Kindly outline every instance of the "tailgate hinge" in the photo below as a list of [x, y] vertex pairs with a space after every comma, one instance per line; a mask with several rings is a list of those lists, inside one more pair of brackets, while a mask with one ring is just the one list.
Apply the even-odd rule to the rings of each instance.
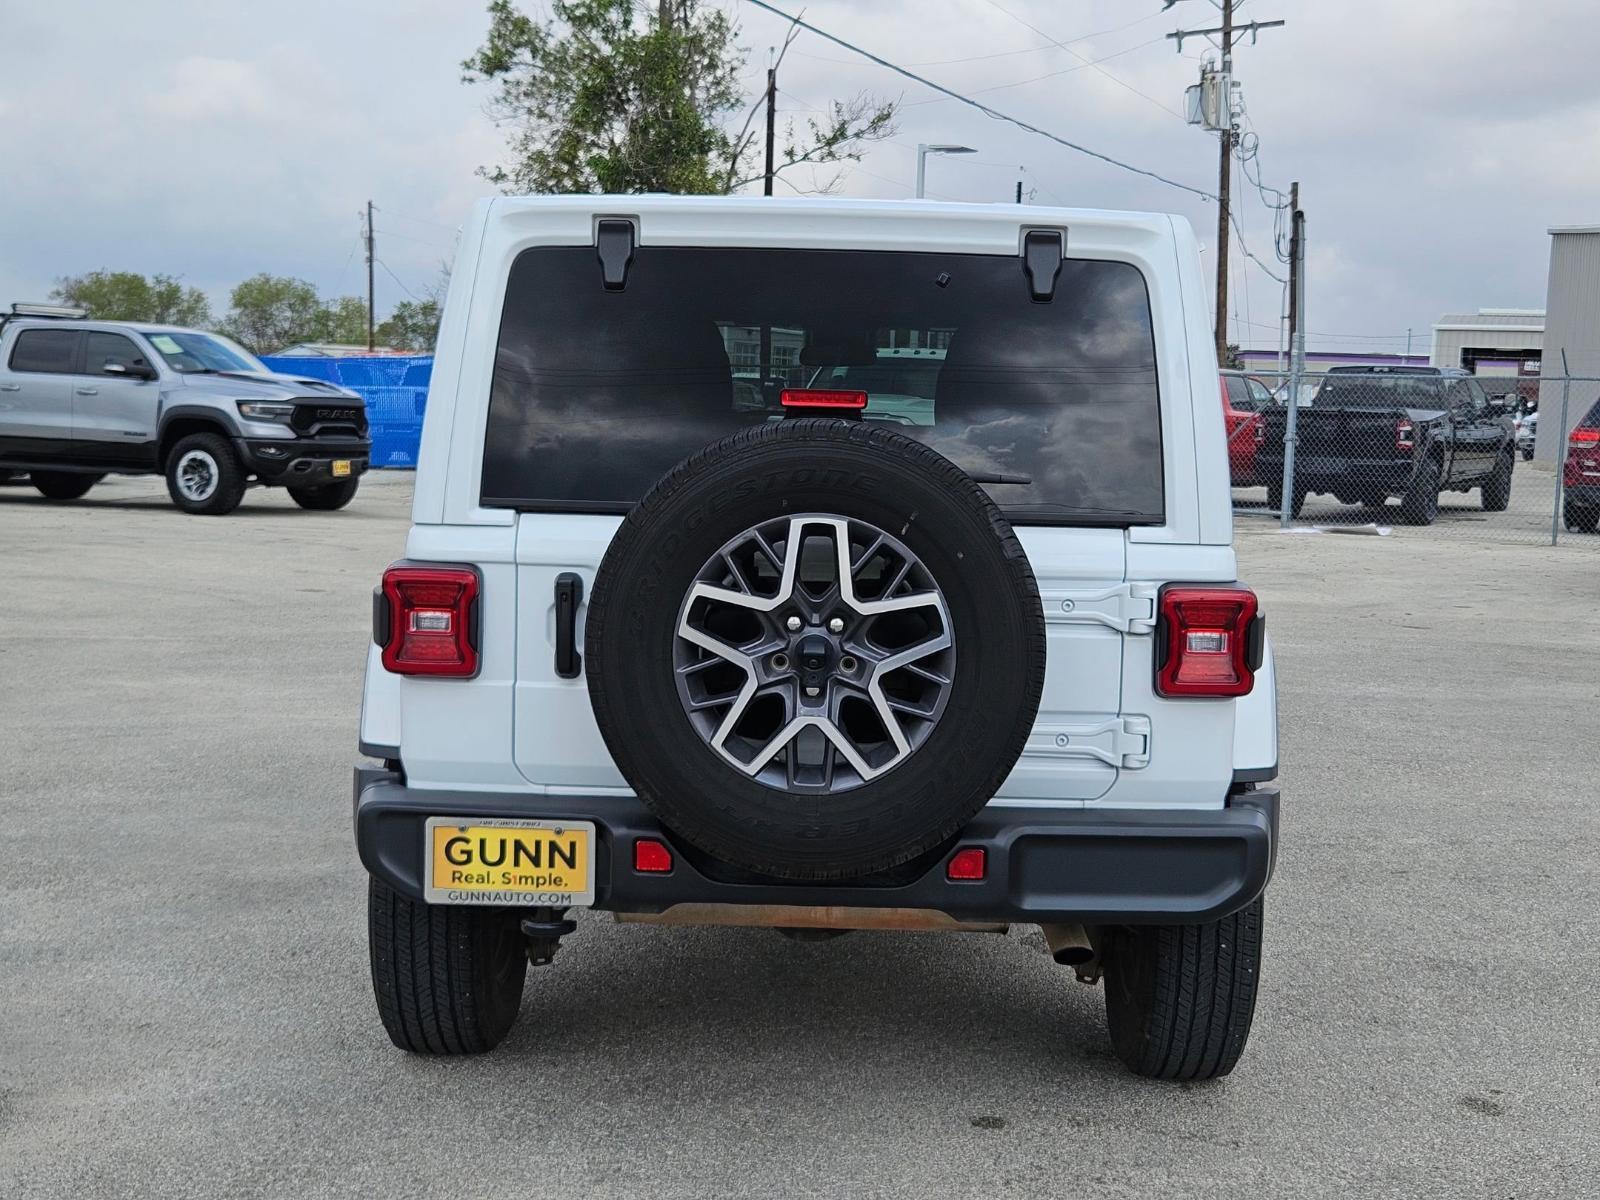
[[1096, 623], [1124, 633], [1136, 635], [1153, 633], [1156, 622], [1156, 602], [1159, 585], [1154, 583], [1127, 583], [1095, 591], [1080, 591], [1049, 589], [1041, 592], [1046, 624]]
[[1043, 757], [1090, 757], [1117, 768], [1136, 769], [1147, 767], [1150, 761], [1151, 721], [1147, 716], [1119, 716], [1094, 724], [1071, 724], [1049, 723], [1036, 725], [1025, 746], [1024, 755]]

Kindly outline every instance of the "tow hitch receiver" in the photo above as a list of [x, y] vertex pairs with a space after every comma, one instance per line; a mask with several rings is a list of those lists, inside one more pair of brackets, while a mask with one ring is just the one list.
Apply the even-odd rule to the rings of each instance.
[[521, 921], [521, 930], [527, 939], [527, 953], [530, 964], [534, 966], [549, 965], [559, 947], [561, 938], [574, 932], [576, 928], [575, 921], [562, 917], [563, 910], [541, 908], [533, 910], [533, 915]]

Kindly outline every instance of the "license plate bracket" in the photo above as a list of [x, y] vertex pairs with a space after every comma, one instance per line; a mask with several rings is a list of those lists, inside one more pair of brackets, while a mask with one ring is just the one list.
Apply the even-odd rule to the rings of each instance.
[[586, 907], [594, 904], [596, 826], [588, 821], [435, 816], [426, 819], [424, 835], [424, 896], [428, 903], [522, 907]]

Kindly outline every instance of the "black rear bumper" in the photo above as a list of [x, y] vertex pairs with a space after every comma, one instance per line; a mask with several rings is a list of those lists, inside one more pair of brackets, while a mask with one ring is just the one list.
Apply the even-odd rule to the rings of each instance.
[[[356, 838], [361, 861], [370, 873], [409, 897], [423, 899], [424, 823], [429, 816], [582, 819], [598, 826], [595, 908], [615, 912], [660, 913], [680, 903], [929, 909], [971, 922], [1196, 923], [1217, 919], [1252, 902], [1268, 884], [1276, 856], [1279, 792], [1273, 787], [1236, 793], [1222, 810], [1117, 810], [987, 807], [947, 846], [887, 877], [841, 883], [802, 883], [752, 876], [710, 861], [664, 829], [636, 797], [493, 794], [408, 789], [390, 770], [364, 767], [356, 770], [354, 808]], [[673, 849], [674, 868], [664, 875], [633, 871], [633, 843], [638, 837], [659, 840]], [[988, 872], [981, 882], [953, 882], [946, 878], [946, 862], [957, 849], [985, 848]]]

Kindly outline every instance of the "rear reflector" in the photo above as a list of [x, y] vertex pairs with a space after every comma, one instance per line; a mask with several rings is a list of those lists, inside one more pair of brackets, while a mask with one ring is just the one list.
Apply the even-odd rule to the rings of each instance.
[[986, 850], [981, 847], [967, 847], [959, 850], [949, 859], [947, 866], [947, 879], [953, 881], [982, 881], [986, 873]]
[[669, 848], [659, 841], [640, 838], [634, 842], [634, 870], [639, 873], [669, 873], [673, 868], [673, 858]]
[[474, 618], [480, 590], [479, 575], [469, 568], [396, 566], [385, 571], [381, 593], [388, 606], [387, 619], [380, 622], [382, 658], [384, 668], [394, 674], [421, 676], [470, 677], [478, 672], [479, 658], [475, 640]]
[[1236, 697], [1250, 693], [1261, 651], [1257, 637], [1258, 601], [1247, 588], [1170, 586], [1162, 590], [1159, 603], [1159, 629], [1161, 653], [1156, 680], [1156, 693], [1169, 697]]
[[783, 389], [780, 394], [781, 406], [788, 408], [843, 409], [852, 410], [864, 409], [868, 402], [868, 393], [864, 391], [817, 389]]

